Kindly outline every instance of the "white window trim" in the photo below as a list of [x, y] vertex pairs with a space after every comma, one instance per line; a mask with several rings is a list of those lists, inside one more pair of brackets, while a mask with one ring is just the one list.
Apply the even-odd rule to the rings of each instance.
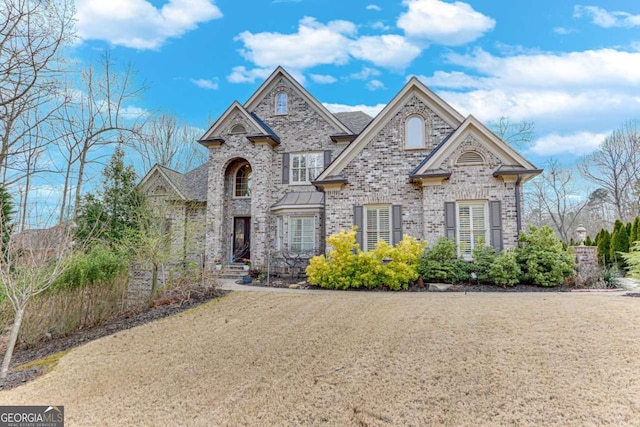
[[[297, 216], [290, 216], [288, 220], [289, 225], [288, 230], [289, 234], [288, 239], [289, 251], [296, 254], [311, 254], [315, 253], [316, 249], [316, 221], [315, 216], [295, 215]], [[311, 248], [307, 250], [301, 249], [299, 251], [293, 248], [293, 225], [295, 220], [304, 220], [307, 219], [312, 221], [311, 226], [312, 230], [311, 237]], [[304, 242], [304, 234], [302, 237], [301, 246]]]
[[[363, 211], [363, 249], [364, 252], [369, 252], [369, 242], [368, 236], [369, 232], [368, 227], [368, 211], [373, 210], [388, 209], [389, 227], [388, 231], [389, 233], [389, 244], [392, 244], [392, 236], [393, 232], [392, 227], [393, 220], [392, 215], [392, 206], [385, 204], [379, 204], [377, 205], [365, 205]], [[379, 239], [374, 243], [373, 247], [377, 244], [380, 239]]]
[[463, 200], [465, 201], [456, 202], [456, 239], [457, 255], [467, 261], [472, 261], [472, 254], [474, 247], [474, 240], [472, 235], [471, 242], [471, 254], [464, 254], [461, 252], [460, 237], [461, 226], [460, 225], [460, 207], [473, 206], [482, 206], [484, 210], [484, 228], [485, 232], [484, 239], [485, 244], [488, 244], [490, 236], [490, 229], [489, 216], [488, 201], [484, 200]]
[[277, 219], [276, 236], [276, 250], [280, 252], [283, 248], [284, 238], [284, 218], [282, 217], [278, 217]]
[[[233, 189], [232, 198], [235, 199], [249, 199], [253, 196], [251, 196], [252, 188], [249, 188], [249, 195], [245, 196], [238, 196], [237, 193], [237, 176], [240, 170], [247, 165], [251, 167], [250, 163], [242, 163], [244, 164], [240, 165], [233, 175]], [[253, 169], [251, 168], [251, 174], [253, 174]]]
[[298, 181], [294, 180], [294, 165], [296, 157], [303, 157], [307, 158], [313, 155], [318, 157], [320, 164], [320, 170], [317, 176], [324, 170], [324, 152], [301, 152], [297, 153], [291, 153], [289, 163], [289, 185], [310, 185], [312, 181], [308, 179], [309, 173], [309, 168], [305, 166], [305, 176], [306, 180], [300, 180]]
[[[422, 116], [415, 114], [411, 114], [413, 115], [408, 116], [405, 122], [405, 131], [404, 146], [405, 150], [420, 150], [425, 148], [426, 146], [425, 124], [425, 120]], [[421, 125], [422, 140], [420, 146], [408, 146], [409, 138], [409, 121], [414, 118], [420, 119]]]
[[[281, 91], [276, 94], [275, 99], [275, 115], [287, 115], [288, 113], [288, 95], [285, 91]], [[279, 112], [278, 107], [278, 102], [280, 95], [284, 95], [285, 102], [284, 105], [284, 112]]]

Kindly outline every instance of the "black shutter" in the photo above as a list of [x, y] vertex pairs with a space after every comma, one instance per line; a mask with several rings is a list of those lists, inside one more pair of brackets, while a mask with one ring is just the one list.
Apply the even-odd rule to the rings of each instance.
[[282, 183], [284, 184], [288, 184], [289, 182], [289, 160], [290, 156], [288, 152], [283, 154], [282, 165]]
[[502, 225], [501, 216], [501, 201], [489, 201], [489, 211], [490, 233], [490, 243], [492, 247], [499, 251], [502, 251], [503, 247]]
[[354, 206], [353, 225], [357, 227], [356, 236], [356, 240], [362, 250], [363, 248], [363, 206]]
[[325, 151], [324, 152], [324, 168], [328, 168], [327, 167], [331, 162], [331, 154], [332, 154], [331, 150], [327, 150]]
[[402, 205], [392, 205], [392, 244], [395, 245], [399, 243], [403, 239], [402, 220]]
[[445, 202], [444, 206], [445, 210], [445, 237], [451, 239], [455, 241], [456, 239], [456, 217], [455, 202]]

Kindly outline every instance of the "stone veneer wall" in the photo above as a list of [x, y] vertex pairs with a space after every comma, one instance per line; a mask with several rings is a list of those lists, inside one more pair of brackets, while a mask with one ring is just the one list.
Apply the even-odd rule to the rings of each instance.
[[[279, 136], [281, 143], [273, 148], [268, 143], [253, 143], [246, 139], [246, 135], [263, 134], [264, 130], [255, 128], [238, 112], [229, 117], [220, 136], [226, 140], [220, 147], [210, 147], [207, 217], [207, 267], [213, 270], [213, 261], [217, 258], [229, 259], [230, 253], [231, 229], [229, 224], [234, 213], [232, 206], [233, 197], [229, 198], [225, 188], [230, 192], [234, 186], [224, 185], [228, 166], [238, 159], [244, 159], [251, 164], [253, 185], [250, 211], [252, 219], [251, 248], [252, 265], [256, 268], [266, 269], [266, 251], [275, 249], [276, 227], [276, 217], [269, 213], [270, 207], [288, 191], [315, 191], [315, 186], [282, 184], [282, 154], [287, 153], [331, 150], [333, 159], [345, 147], [331, 141], [330, 135], [344, 132], [327, 121], [291, 87], [284, 78], [273, 85], [271, 89], [257, 105], [254, 112]], [[275, 95], [283, 90], [288, 96], [288, 113], [284, 115], [275, 115]], [[231, 127], [239, 123], [243, 124], [247, 130], [247, 134], [230, 134]], [[226, 199], [226, 204], [219, 203]]]

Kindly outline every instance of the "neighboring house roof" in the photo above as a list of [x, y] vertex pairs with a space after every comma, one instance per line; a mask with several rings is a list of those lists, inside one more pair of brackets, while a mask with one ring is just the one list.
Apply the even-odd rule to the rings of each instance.
[[374, 119], [367, 114], [361, 111], [354, 111], [352, 112], [342, 112], [334, 113], [335, 118], [336, 117], [344, 124], [355, 134], [361, 133], [364, 128]]
[[254, 126], [258, 131], [262, 131], [262, 136], [268, 136], [275, 140], [276, 144], [280, 142], [279, 136], [255, 114], [248, 111], [237, 101], [234, 101], [231, 105], [222, 115], [219, 119], [214, 122], [212, 126], [208, 129], [198, 142], [206, 145], [207, 141], [220, 140], [216, 137], [220, 134], [221, 126], [226, 123], [226, 119], [235, 111], [239, 111], [244, 116], [246, 120]]
[[305, 191], [303, 192], [288, 192], [271, 207], [272, 212], [285, 209], [301, 209], [320, 208], [324, 206], [324, 193], [313, 191]]
[[317, 182], [325, 181], [330, 177], [338, 176], [344, 169], [362, 150], [369, 142], [405, 104], [411, 96], [415, 95], [419, 98], [427, 105], [450, 126], [455, 129], [463, 123], [464, 117], [422, 83], [416, 77], [412, 77], [402, 89], [384, 108], [362, 131], [354, 141], [337, 156], [334, 160], [318, 177]]
[[299, 94], [309, 105], [313, 109], [323, 117], [328, 122], [334, 125], [337, 130], [348, 134], [353, 132], [332, 114], [320, 103], [302, 86], [288, 73], [280, 65], [255, 92], [243, 106], [249, 111], [253, 111], [262, 100], [267, 92], [271, 90], [273, 86], [277, 84], [279, 78], [284, 78], [290, 85], [296, 89]]
[[60, 250], [64, 249], [72, 244], [72, 240], [70, 237], [71, 230], [75, 225], [73, 221], [68, 221], [46, 229], [31, 229], [25, 230], [13, 236], [13, 247], [18, 250], [42, 252], [49, 252], [53, 255]]

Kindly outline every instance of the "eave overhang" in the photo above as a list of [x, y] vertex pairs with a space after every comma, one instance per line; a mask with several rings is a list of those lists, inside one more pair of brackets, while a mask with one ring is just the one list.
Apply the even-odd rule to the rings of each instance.
[[444, 181], [449, 179], [452, 173], [444, 170], [439, 169], [437, 170], [428, 170], [423, 173], [419, 174], [412, 174], [409, 176], [411, 181], [415, 183], [419, 183], [424, 186], [429, 185], [441, 185]]
[[333, 142], [338, 143], [349, 143], [351, 142], [357, 138], [358, 134], [339, 134], [337, 135], [331, 135], [330, 137]]
[[274, 147], [280, 144], [280, 141], [273, 136], [271, 135], [249, 135], [245, 137], [253, 143], [267, 143], [272, 147]]
[[212, 138], [202, 139], [198, 140], [198, 143], [208, 148], [211, 147], [217, 147], [222, 145], [225, 141], [223, 138], [215, 137], [216, 138]]
[[339, 177], [332, 178], [328, 178], [323, 180], [313, 181], [310, 183], [313, 185], [320, 191], [338, 191], [345, 187], [348, 183], [347, 179]]

